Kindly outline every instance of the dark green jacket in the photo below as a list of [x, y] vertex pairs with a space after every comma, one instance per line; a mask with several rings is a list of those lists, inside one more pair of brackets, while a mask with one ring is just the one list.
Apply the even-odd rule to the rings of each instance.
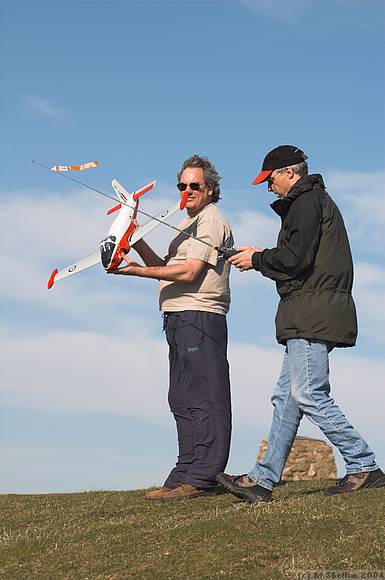
[[253, 267], [267, 277], [276, 281], [277, 290], [281, 298], [276, 315], [276, 334], [278, 342], [284, 344], [290, 338], [301, 338], [325, 341], [341, 347], [355, 345], [357, 334], [357, 323], [355, 307], [351, 293], [353, 281], [353, 266], [348, 237], [340, 211], [326, 191], [321, 175], [309, 175], [298, 180], [290, 190], [287, 196], [274, 202], [271, 207], [281, 217], [282, 223], [276, 248], [268, 249], [254, 254], [252, 259]]

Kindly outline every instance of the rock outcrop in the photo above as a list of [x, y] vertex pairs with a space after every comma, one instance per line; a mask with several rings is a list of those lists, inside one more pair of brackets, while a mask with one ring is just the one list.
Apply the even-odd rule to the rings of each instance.
[[[336, 465], [332, 448], [324, 441], [300, 436], [296, 436], [294, 443], [282, 475], [282, 480], [291, 481], [329, 479], [335, 479], [337, 475]], [[267, 440], [263, 439], [261, 443], [258, 458], [259, 461], [264, 457], [267, 447]]]

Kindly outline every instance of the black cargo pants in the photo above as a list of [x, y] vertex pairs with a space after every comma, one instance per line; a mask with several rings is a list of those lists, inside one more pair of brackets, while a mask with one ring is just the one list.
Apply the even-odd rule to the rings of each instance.
[[164, 326], [169, 347], [170, 378], [169, 395], [169, 404], [176, 421], [179, 450], [176, 466], [172, 469], [164, 485], [174, 489], [179, 483], [186, 483], [202, 489], [208, 489], [216, 485], [215, 475], [224, 470], [228, 459], [231, 433], [231, 404], [229, 374], [229, 367], [227, 359], [227, 325], [225, 315], [201, 311], [184, 311], [164, 314]]

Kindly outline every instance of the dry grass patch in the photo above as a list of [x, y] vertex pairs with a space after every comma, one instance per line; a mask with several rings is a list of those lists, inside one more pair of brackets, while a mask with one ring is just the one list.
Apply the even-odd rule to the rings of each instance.
[[385, 489], [366, 491], [340, 497], [325, 497], [319, 490], [320, 482], [308, 483], [290, 483], [275, 490], [276, 502], [253, 507], [227, 494], [214, 497], [164, 503], [143, 500], [143, 491], [125, 492], [91, 492], [75, 494], [37, 495], [0, 495], [1, 522], [0, 527], [0, 578], [9, 580], [114, 579], [199, 579], [276, 580], [296, 578], [299, 570], [385, 570]]

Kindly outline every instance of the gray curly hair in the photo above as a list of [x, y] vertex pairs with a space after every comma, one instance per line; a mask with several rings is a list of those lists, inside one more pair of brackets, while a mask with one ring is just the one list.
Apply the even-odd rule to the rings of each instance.
[[177, 174], [178, 181], [180, 181], [181, 176], [184, 170], [188, 168], [194, 167], [203, 169], [204, 180], [206, 185], [212, 192], [212, 202], [215, 203], [220, 199], [220, 189], [219, 182], [222, 177], [215, 168], [214, 164], [209, 161], [207, 157], [196, 155], [194, 155], [184, 161], [180, 170]]

